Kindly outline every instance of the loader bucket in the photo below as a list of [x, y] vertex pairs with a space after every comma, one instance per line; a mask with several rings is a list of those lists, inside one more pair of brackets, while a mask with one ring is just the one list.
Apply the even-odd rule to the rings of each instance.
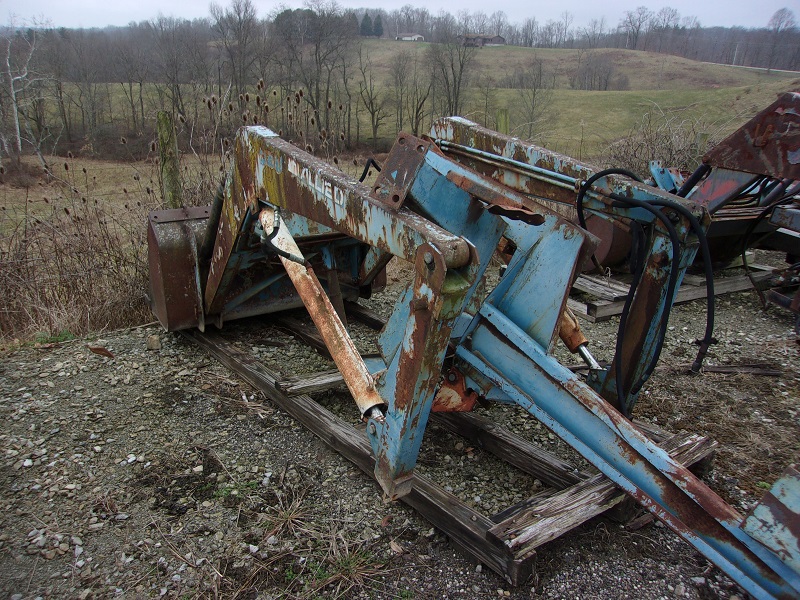
[[198, 256], [198, 249], [202, 244], [211, 207], [192, 207], [154, 211], [148, 214], [148, 256], [150, 279], [150, 307], [160, 322], [169, 332], [197, 327], [202, 331], [205, 326], [202, 295], [201, 272]]

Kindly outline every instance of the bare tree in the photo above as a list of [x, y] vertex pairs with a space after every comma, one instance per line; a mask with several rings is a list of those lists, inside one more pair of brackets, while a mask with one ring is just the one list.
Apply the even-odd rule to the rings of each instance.
[[558, 23], [558, 38], [555, 43], [559, 47], [565, 47], [569, 38], [571, 37], [570, 28], [574, 18], [573, 14], [568, 11], [564, 11], [560, 16], [560, 20]]
[[375, 70], [371, 61], [364, 50], [363, 45], [359, 45], [358, 52], [360, 78], [359, 83], [359, 94], [364, 107], [369, 115], [372, 134], [373, 149], [377, 147], [377, 139], [379, 127], [383, 124], [388, 115], [387, 105], [388, 99], [379, 88], [375, 75]]
[[53, 94], [61, 124], [61, 130], [66, 137], [68, 144], [73, 141], [72, 113], [69, 100], [68, 85], [69, 73], [73, 60], [67, 39], [68, 33], [66, 29], [44, 31], [42, 36], [43, 42], [41, 49], [42, 62], [49, 73], [53, 89]]
[[470, 68], [474, 60], [477, 49], [452, 38], [445, 43], [432, 44], [428, 47], [427, 58], [434, 80], [434, 92], [439, 103], [440, 110], [447, 116], [459, 115], [463, 109], [464, 93], [468, 85]]
[[619, 26], [626, 32], [626, 48], [636, 49], [639, 43], [640, 37], [644, 30], [647, 24], [651, 19], [652, 15], [651, 11], [645, 6], [640, 6], [632, 11], [626, 11], [622, 20]]
[[605, 34], [606, 23], [605, 22], [605, 18], [591, 20], [588, 26], [581, 29], [579, 34], [581, 37], [585, 46], [589, 48], [597, 48], [600, 44], [601, 40]]
[[651, 18], [649, 26], [649, 36], [655, 37], [656, 43], [655, 52], [661, 52], [663, 47], [673, 32], [678, 26], [680, 22], [680, 15], [676, 8], [668, 7], [663, 7], [656, 13]]
[[538, 35], [538, 23], [535, 18], [526, 18], [520, 29], [521, 39], [521, 45], [528, 47], [533, 47], [536, 43]]
[[80, 113], [83, 135], [94, 136], [104, 119], [103, 114], [109, 92], [107, 84], [107, 72], [112, 58], [112, 54], [107, 36], [104, 32], [96, 30], [71, 30], [66, 37], [72, 59], [68, 76], [74, 91], [69, 92], [69, 100]]
[[133, 130], [139, 134], [143, 132], [145, 119], [144, 98], [144, 84], [150, 80], [150, 70], [151, 64], [148, 46], [150, 32], [144, 27], [134, 26], [114, 41], [114, 53], [116, 61], [116, 71], [119, 75], [118, 79], [130, 109]]
[[778, 10], [773, 14], [768, 23], [768, 28], [770, 36], [769, 53], [767, 63], [768, 73], [775, 65], [776, 59], [780, 53], [785, 51], [787, 35], [793, 32], [796, 28], [796, 23], [793, 12], [785, 7]]
[[518, 110], [517, 118], [521, 124], [515, 129], [521, 130], [523, 136], [529, 140], [535, 139], [542, 129], [547, 111], [552, 103], [552, 96], [555, 80], [555, 75], [545, 69], [543, 61], [534, 55], [517, 75], [517, 95], [518, 101], [516, 106]]
[[2, 81], [2, 126], [0, 130], [0, 139], [4, 154], [10, 158], [16, 166], [19, 166], [23, 150], [23, 138], [21, 122], [24, 117], [24, 104], [29, 101], [27, 93], [36, 77], [30, 68], [37, 41], [35, 30], [19, 31], [12, 25], [3, 29], [1, 36], [3, 48]]
[[406, 100], [405, 95], [411, 70], [412, 52], [408, 50], [402, 50], [391, 58], [389, 66], [389, 70], [392, 82], [393, 97], [395, 106], [396, 126], [398, 131], [402, 131], [405, 123], [405, 108]]
[[493, 12], [489, 18], [490, 28], [490, 34], [497, 36], [504, 36], [507, 34], [508, 22], [508, 18], [504, 11], [499, 10], [494, 12]]
[[538, 36], [537, 45], [542, 47], [549, 48], [557, 46], [560, 27], [559, 23], [552, 20], [548, 20], [543, 27], [538, 30]]
[[230, 6], [224, 10], [220, 5], [212, 3], [210, 9], [213, 25], [225, 50], [230, 70], [235, 95], [240, 98], [241, 103], [248, 82], [252, 76], [252, 68], [258, 57], [258, 44], [263, 39], [262, 26], [257, 17], [255, 6], [251, 0], [231, 0]]
[[302, 99], [307, 106], [295, 117], [308, 119], [308, 123], [321, 134], [323, 129], [330, 133], [334, 118], [337, 114], [339, 104], [335, 91], [344, 89], [336, 83], [346, 81], [343, 74], [347, 62], [354, 61], [353, 54], [358, 32], [348, 14], [343, 13], [335, 2], [314, 2], [309, 9], [283, 11], [276, 16], [272, 25], [272, 43], [273, 59], [283, 64], [284, 82], [297, 82], [303, 89]]
[[484, 127], [489, 127], [494, 125], [493, 115], [495, 108], [497, 92], [497, 81], [490, 75], [482, 75], [477, 78], [473, 87], [475, 93], [480, 107], [481, 121]]
[[433, 85], [429, 70], [425, 67], [427, 62], [421, 59], [421, 51], [414, 51], [407, 83], [405, 114], [407, 115], [412, 133], [416, 136], [420, 135], [426, 112], [426, 107]]
[[473, 33], [477, 33], [484, 34], [488, 30], [489, 24], [489, 19], [485, 13], [481, 11], [477, 11], [472, 14], [470, 19], [471, 23], [471, 29]]

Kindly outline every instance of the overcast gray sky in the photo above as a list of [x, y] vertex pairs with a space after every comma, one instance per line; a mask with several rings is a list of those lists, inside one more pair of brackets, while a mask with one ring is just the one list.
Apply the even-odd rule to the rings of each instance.
[[[360, 0], [338, 0], [342, 7], [379, 7], [389, 11], [405, 5], [424, 6], [434, 15], [443, 9], [454, 13], [463, 9], [488, 13], [502, 9], [513, 23], [534, 16], [541, 24], [550, 19], [557, 20], [566, 9], [574, 15], [573, 26], [587, 25], [592, 19], [605, 18], [608, 25], [615, 26], [625, 11], [643, 4], [655, 12], [664, 6], [675, 7], [682, 16], [696, 16], [703, 26], [725, 26], [764, 27], [775, 10], [786, 6], [800, 19], [800, 0], [666, 0], [655, 2], [651, 0], [564, 0], [559, 2], [520, 0], [504, 0], [487, 4], [484, 0], [463, 0], [457, 3], [445, 0], [427, 0], [416, 2], [405, 0], [394, 0], [371, 3]], [[55, 27], [102, 27], [108, 25], [122, 25], [154, 18], [160, 14], [191, 19], [208, 17], [208, 0], [165, 1], [161, 0], [0, 0], [0, 18], [7, 23], [13, 19], [18, 24], [36, 19]], [[282, 2], [266, 2], [262, 0], [253, 0], [260, 16], [266, 16], [282, 4], [295, 9], [304, 6], [303, 0], [290, 0]]]

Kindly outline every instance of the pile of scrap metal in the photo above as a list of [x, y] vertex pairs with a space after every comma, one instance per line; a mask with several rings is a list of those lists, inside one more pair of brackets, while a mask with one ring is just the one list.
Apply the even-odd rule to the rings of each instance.
[[[747, 520], [628, 420], [641, 388], [656, 366], [667, 330], [669, 311], [685, 271], [699, 250], [710, 269], [710, 249], [706, 234], [716, 210], [757, 194], [759, 205], [771, 205], [795, 190], [797, 145], [797, 112], [776, 112], [768, 131], [752, 136], [749, 149], [764, 158], [758, 164], [720, 152], [672, 193], [612, 171], [597, 172], [587, 165], [453, 117], [438, 121], [426, 139], [400, 134], [375, 183], [368, 188], [262, 127], [243, 127], [236, 140], [233, 166], [223, 193], [211, 207], [160, 211], [150, 214], [149, 238], [152, 308], [167, 330], [218, 326], [232, 319], [305, 306], [342, 374], [363, 419], [374, 458], [374, 476], [388, 497], [400, 498], [412, 491], [414, 471], [431, 411], [473, 410], [477, 400], [516, 405], [546, 425], [614, 482], [757, 597], [797, 597], [800, 593], [797, 472], [790, 469]], [[572, 282], [599, 248], [592, 223], [607, 223], [631, 236], [635, 277], [609, 367], [601, 367], [587, 349], [587, 341], [566, 306]], [[412, 263], [413, 275], [378, 338], [379, 358], [361, 358], [343, 322], [343, 303], [368, 295], [392, 256]], [[561, 364], [553, 355], [559, 338], [590, 367], [585, 379]], [[495, 255], [507, 265], [497, 285], [488, 285], [487, 271]], [[713, 293], [706, 333], [700, 344], [697, 367], [712, 341]], [[581, 227], [553, 208], [553, 202], [573, 206]]]

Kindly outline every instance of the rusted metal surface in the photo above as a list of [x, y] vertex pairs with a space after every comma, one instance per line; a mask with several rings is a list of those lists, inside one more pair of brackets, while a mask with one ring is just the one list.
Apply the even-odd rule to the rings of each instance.
[[[205, 297], [208, 314], [221, 320], [232, 310], [250, 311], [249, 298], [268, 290], [278, 305], [286, 299], [302, 299], [367, 422], [367, 433], [375, 460], [375, 477], [390, 499], [412, 494], [415, 467], [431, 410], [471, 409], [479, 397], [515, 403], [537, 418], [757, 597], [789, 597], [800, 593], [800, 577], [740, 528], [741, 516], [665, 452], [654, 446], [602, 396], [617, 400], [616, 373], [602, 370], [589, 354], [591, 388], [551, 355], [560, 332], [570, 349], [585, 350], [586, 341], [565, 309], [567, 294], [579, 267], [595, 245], [593, 236], [551, 209], [566, 192], [572, 197], [592, 171], [579, 163], [482, 129], [461, 119], [452, 119], [442, 126], [450, 140], [441, 146], [484, 171], [486, 177], [452, 160], [434, 146], [416, 145], [416, 138], [402, 135], [374, 198], [366, 188], [262, 128], [245, 128], [237, 139], [234, 175], [229, 180]], [[626, 328], [635, 334], [623, 338], [619, 356], [623, 406], [629, 407], [660, 349], [660, 332], [674, 298], [668, 292], [695, 255], [685, 211], [666, 210], [674, 225], [658, 221], [643, 199], [662, 207], [673, 197], [653, 188], [612, 177], [600, 180], [587, 195], [588, 208], [597, 215], [634, 220], [652, 228], [644, 274], [631, 301]], [[415, 277], [398, 300], [378, 342], [382, 356], [373, 364], [374, 379], [360, 358], [327, 294], [342, 296], [374, 274], [389, 254], [412, 260]], [[500, 239], [508, 265], [504, 276], [486, 298], [477, 289]], [[327, 293], [303, 254], [306, 248], [330, 279]], [[697, 202], [680, 200], [681, 205], [707, 226], [707, 215]], [[197, 274], [196, 239], [188, 233], [190, 241], [177, 246], [187, 249]], [[345, 256], [359, 256], [342, 271], [340, 260]], [[271, 287], [274, 281], [290, 281], [295, 288]], [[292, 212], [287, 220], [276, 217], [278, 208]], [[269, 273], [266, 281], [246, 280]]]
[[397, 210], [403, 205], [411, 185], [420, 167], [424, 162], [424, 155], [430, 146], [430, 142], [400, 132], [373, 186], [371, 196], [392, 210]]
[[500, 387], [518, 404], [554, 431], [655, 515], [727, 572], [735, 574], [738, 582], [756, 596], [788, 597], [792, 595], [791, 586], [775, 571], [776, 567], [767, 554], [738, 529], [741, 516], [687, 469], [650, 443], [630, 422], [570, 372], [544, 353], [504, 315], [489, 305], [481, 308], [482, 322], [473, 333], [471, 349], [460, 346], [457, 350], [458, 365], [475, 381], [491, 387]]
[[415, 276], [402, 343], [387, 371], [377, 383], [381, 395], [391, 399], [385, 425], [379, 430], [369, 432], [376, 457], [375, 477], [389, 498], [398, 498], [410, 493], [411, 480], [440, 375], [441, 364], [450, 335], [451, 328], [441, 313], [444, 306], [442, 295], [447, 271], [442, 255], [428, 244], [418, 249], [415, 265]]
[[432, 408], [432, 412], [464, 412], [474, 410], [479, 398], [477, 393], [473, 390], [467, 388], [466, 380], [461, 372], [457, 368], [452, 368], [447, 371], [436, 395], [434, 401]]
[[[384, 401], [376, 391], [373, 379], [336, 311], [313, 271], [307, 266], [281, 256], [280, 259], [314, 322], [356, 403], [362, 416], [367, 415], [371, 409], [384, 405]], [[297, 256], [302, 256], [301, 252], [285, 227], [279, 225], [279, 229], [273, 239], [275, 246], [288, 253]], [[265, 232], [271, 232], [275, 219], [275, 212], [270, 209], [263, 209], [258, 217]]]
[[541, 225], [545, 222], [545, 217], [540, 210], [533, 210], [507, 193], [503, 194], [496, 190], [481, 184], [460, 174], [451, 172], [447, 174], [447, 178], [472, 196], [483, 200], [488, 206], [489, 214], [495, 214], [536, 226]]
[[[760, 178], [752, 173], [741, 171], [733, 171], [722, 169], [714, 169], [708, 176], [699, 183], [689, 195], [694, 201], [706, 207], [714, 215], [731, 200], [751, 187]], [[728, 213], [742, 214], [739, 209]]]
[[276, 136], [272, 131], [262, 127], [246, 127], [241, 130], [235, 147], [237, 168], [245, 197], [264, 201], [287, 210], [409, 261], [413, 261], [418, 247], [429, 242], [441, 251], [448, 267], [464, 266], [469, 260], [469, 249], [464, 241], [420, 216], [402, 207], [398, 210], [389, 210], [381, 203], [371, 198], [369, 188], [352, 181], [344, 173]]
[[736, 171], [743, 171], [759, 175], [763, 174], [778, 178], [800, 179], [800, 93], [790, 92], [782, 95], [771, 105], [759, 113], [741, 128], [729, 136], [703, 157], [703, 163]]
[[589, 342], [583, 333], [577, 318], [569, 308], [565, 308], [562, 314], [561, 320], [559, 324], [559, 337], [569, 350], [573, 353], [578, 352], [579, 347]]
[[[580, 185], [598, 171], [596, 167], [519, 139], [490, 130], [460, 117], [449, 117], [435, 121], [431, 129], [431, 135], [448, 155], [457, 155], [460, 162], [513, 190], [530, 195], [538, 201], [549, 200], [574, 208], [576, 195]], [[671, 195], [650, 186], [632, 181], [622, 176], [612, 175], [598, 182], [598, 188], [626, 197], [669, 199]]]
[[769, 219], [770, 223], [776, 226], [786, 228], [796, 232], [800, 232], [800, 203], [796, 202], [788, 206], [779, 206], [774, 209]]
[[154, 211], [148, 215], [148, 254], [151, 308], [161, 324], [170, 332], [194, 327], [203, 328], [205, 323], [202, 302], [198, 250], [209, 214], [208, 208], [194, 207]]
[[782, 560], [796, 571], [800, 573], [800, 472], [793, 466], [789, 466], [759, 503], [748, 515], [742, 526], [743, 530], [777, 554]]

